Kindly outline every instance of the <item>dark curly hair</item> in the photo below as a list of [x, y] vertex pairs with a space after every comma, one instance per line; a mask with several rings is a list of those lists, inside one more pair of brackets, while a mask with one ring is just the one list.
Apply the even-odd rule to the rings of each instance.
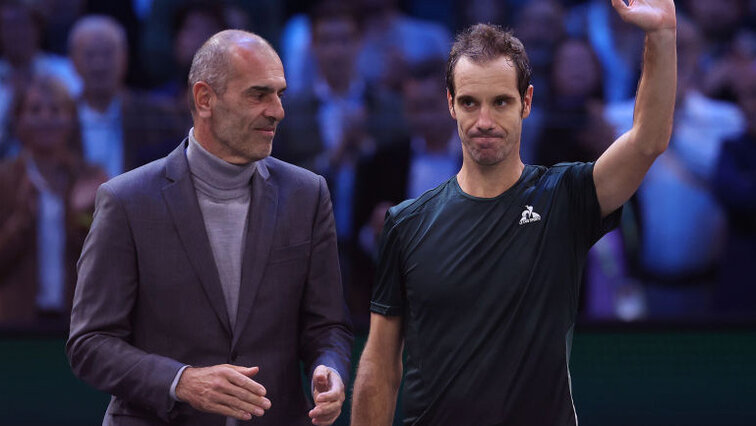
[[460, 58], [465, 57], [478, 64], [488, 62], [503, 56], [511, 60], [517, 72], [517, 83], [520, 96], [523, 101], [531, 79], [532, 70], [522, 42], [514, 36], [512, 32], [504, 29], [500, 26], [489, 24], [476, 24], [458, 34], [450, 52], [446, 67], [446, 86], [453, 99], [455, 95], [454, 74], [455, 68]]

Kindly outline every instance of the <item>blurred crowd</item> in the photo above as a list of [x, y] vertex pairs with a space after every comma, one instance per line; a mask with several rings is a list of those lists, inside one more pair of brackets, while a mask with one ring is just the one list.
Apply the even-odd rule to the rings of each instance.
[[[166, 154], [181, 142], [191, 126], [186, 81], [194, 51], [211, 35], [224, 28], [242, 28], [261, 34], [276, 47], [284, 63], [288, 87], [284, 103], [286, 115], [275, 137], [273, 155], [326, 176], [331, 191], [338, 234], [344, 289], [358, 330], [366, 330], [377, 237], [387, 208], [444, 182], [459, 170], [462, 154], [456, 126], [449, 114], [444, 83], [445, 62], [454, 33], [476, 22], [490, 22], [510, 28], [525, 44], [533, 70], [534, 99], [532, 115], [524, 121], [521, 154], [526, 163], [550, 165], [560, 162], [593, 161], [632, 123], [634, 96], [643, 55], [643, 33], [620, 20], [608, 0], [331, 0], [310, 1], [242, 0], [212, 1], [153, 0], [0, 0], [0, 327], [65, 325], [75, 282], [75, 264], [92, 218], [95, 193], [99, 183]], [[678, 85], [675, 124], [669, 149], [656, 161], [636, 195], [624, 207], [621, 227], [596, 243], [585, 266], [581, 316], [597, 320], [756, 319], [756, 0], [678, 0]]]

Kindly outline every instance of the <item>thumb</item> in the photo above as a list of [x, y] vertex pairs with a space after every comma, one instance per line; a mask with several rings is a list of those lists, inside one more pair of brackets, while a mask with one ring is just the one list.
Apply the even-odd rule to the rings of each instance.
[[328, 373], [327, 369], [323, 369], [315, 372], [313, 379], [314, 390], [320, 393], [329, 391], [329, 382]]
[[258, 366], [248, 367], [234, 366], [232, 365], [231, 367], [238, 372], [250, 378], [254, 377], [259, 371], [259, 367]]

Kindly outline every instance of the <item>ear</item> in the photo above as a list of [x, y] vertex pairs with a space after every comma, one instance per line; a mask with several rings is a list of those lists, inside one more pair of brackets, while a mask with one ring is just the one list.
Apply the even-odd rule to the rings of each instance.
[[529, 85], [526, 91], [525, 95], [523, 99], [522, 118], [524, 119], [528, 117], [531, 111], [532, 101], [533, 97], [534, 89], [533, 85]]
[[192, 88], [192, 94], [194, 101], [195, 108], [199, 117], [208, 118], [212, 115], [212, 107], [215, 101], [216, 95], [210, 86], [206, 82], [200, 81], [194, 84]]
[[453, 103], [454, 101], [451, 95], [449, 90], [447, 89], [446, 93], [447, 97], [448, 106], [451, 117], [456, 120], [457, 119], [456, 114]]

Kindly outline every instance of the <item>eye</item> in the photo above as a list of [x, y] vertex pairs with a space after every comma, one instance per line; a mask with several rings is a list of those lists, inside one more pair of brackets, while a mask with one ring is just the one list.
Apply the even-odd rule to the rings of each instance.
[[476, 101], [470, 98], [465, 97], [459, 99], [459, 104], [463, 107], [467, 109], [468, 109], [472, 108], [476, 106]]

